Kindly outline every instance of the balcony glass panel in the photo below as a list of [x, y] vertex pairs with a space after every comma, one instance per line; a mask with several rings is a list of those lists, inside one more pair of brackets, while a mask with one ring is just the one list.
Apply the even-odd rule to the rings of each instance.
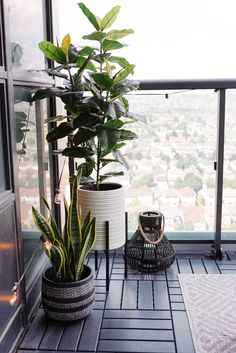
[[147, 210], [159, 210], [166, 216], [166, 230], [172, 232], [210, 232], [214, 231], [215, 189], [215, 177], [214, 164], [216, 149], [216, 141], [217, 95], [212, 91], [197, 91], [169, 94], [167, 100], [162, 92], [143, 92], [136, 95], [129, 95], [130, 111], [145, 115], [149, 121], [148, 125], [141, 122], [132, 124], [132, 128], [137, 132], [138, 138], [130, 142], [126, 149], [126, 155], [130, 168], [125, 178], [127, 208], [129, 215], [129, 229], [137, 229], [137, 216], [139, 212]]
[[50, 181], [48, 171], [48, 153], [44, 135], [46, 127], [43, 123], [43, 119], [47, 116], [46, 102], [39, 101], [32, 104], [28, 103], [32, 92], [28, 87], [15, 87], [15, 105], [16, 133], [16, 137], [18, 160], [18, 171], [20, 199], [21, 221], [21, 225], [24, 237], [24, 250], [25, 260], [29, 259], [38, 241], [38, 237], [31, 233], [37, 230], [36, 229], [32, 219], [32, 206], [39, 208], [43, 211], [45, 210], [39, 195], [45, 195], [48, 199]]
[[36, 1], [24, 0], [19, 1], [15, 0], [9, 0], [10, 34], [13, 70], [23, 70], [32, 71], [44, 69], [45, 65], [43, 56], [38, 48], [38, 43], [44, 39], [44, 28], [43, 5], [42, 0], [34, 0]]
[[235, 238], [236, 222], [236, 159], [236, 127], [235, 122], [236, 100], [236, 94], [235, 90], [227, 90], [226, 94], [226, 106], [225, 129], [225, 136], [224, 171], [223, 194], [222, 215], [222, 232], [223, 239], [229, 239], [233, 237]]

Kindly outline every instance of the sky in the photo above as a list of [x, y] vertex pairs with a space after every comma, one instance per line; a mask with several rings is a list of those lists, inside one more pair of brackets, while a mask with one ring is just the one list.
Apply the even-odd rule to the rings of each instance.
[[[121, 29], [132, 28], [135, 32], [121, 41], [129, 45], [120, 51], [118, 55], [127, 57], [129, 62], [136, 65], [134, 79], [165, 79], [212, 78], [236, 78], [236, 23], [235, 19], [236, 7], [236, 0], [131, 0], [84, 0], [85, 5], [98, 16], [103, 17], [110, 8], [117, 5], [121, 5], [121, 12], [112, 28]], [[60, 25], [58, 35], [60, 39], [69, 32], [75, 45], [84, 44], [80, 37], [93, 31], [93, 27], [87, 20], [78, 6], [76, 0], [59, 0], [59, 21]]]

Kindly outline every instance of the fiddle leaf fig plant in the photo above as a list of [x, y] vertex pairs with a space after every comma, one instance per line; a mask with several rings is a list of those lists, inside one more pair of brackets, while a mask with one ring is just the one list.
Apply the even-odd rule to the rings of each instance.
[[78, 5], [95, 30], [88, 35], [84, 35], [83, 39], [92, 44], [79, 47], [72, 45], [69, 33], [64, 37], [60, 45], [55, 46], [52, 42], [44, 41], [38, 44], [45, 56], [56, 63], [54, 68], [49, 70], [49, 75], [57, 76], [64, 79], [62, 87], [47, 88], [36, 92], [32, 100], [53, 97], [59, 97], [65, 105], [66, 115], [49, 118], [47, 122], [58, 122], [57, 126], [47, 134], [47, 141], [52, 142], [67, 136], [68, 138], [67, 146], [61, 151], [62, 155], [75, 158], [85, 158], [79, 166], [83, 174], [83, 180], [92, 182], [96, 190], [99, 190], [99, 184], [104, 180], [112, 176], [123, 175], [123, 171], [113, 171], [103, 172], [106, 166], [113, 163], [117, 163], [127, 166], [125, 158], [121, 152], [121, 148], [125, 146], [126, 142], [135, 138], [136, 134], [127, 128], [127, 124], [139, 120], [145, 120], [143, 117], [129, 112], [129, 103], [125, 96], [128, 92], [139, 89], [139, 82], [128, 79], [129, 75], [133, 74], [135, 65], [129, 63], [126, 58], [113, 54], [125, 46], [119, 41], [124, 37], [133, 33], [133, 29], [111, 29], [120, 11], [120, 6], [114, 6], [102, 19], [94, 15], [81, 1]]

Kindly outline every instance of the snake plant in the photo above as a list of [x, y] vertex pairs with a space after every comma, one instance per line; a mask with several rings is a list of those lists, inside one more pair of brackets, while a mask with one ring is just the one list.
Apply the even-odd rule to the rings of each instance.
[[47, 219], [36, 209], [32, 206], [32, 212], [34, 223], [42, 235], [41, 239], [44, 243], [44, 249], [50, 260], [56, 276], [56, 280], [62, 282], [72, 282], [81, 279], [85, 260], [87, 255], [94, 245], [96, 237], [96, 220], [89, 211], [83, 222], [82, 220], [81, 213], [78, 207], [78, 195], [77, 191], [81, 175], [81, 173], [74, 177], [72, 184], [71, 204], [69, 206], [64, 196], [65, 216], [65, 223], [63, 231], [60, 232], [47, 201], [43, 197], [43, 200], [48, 210], [49, 215], [49, 219]]

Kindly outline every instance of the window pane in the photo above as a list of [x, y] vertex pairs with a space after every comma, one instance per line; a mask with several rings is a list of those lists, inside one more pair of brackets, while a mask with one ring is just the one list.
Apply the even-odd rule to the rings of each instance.
[[175, 232], [182, 231], [192, 231], [197, 232], [214, 231], [215, 183], [215, 173], [213, 165], [215, 159], [216, 141], [217, 97], [213, 91], [195, 91], [169, 95], [168, 100], [158, 92], [151, 92], [128, 96], [130, 104], [130, 111], [137, 112], [146, 116], [150, 123], [146, 124], [139, 122], [131, 125], [135, 128], [138, 138], [127, 144], [126, 154], [130, 168], [127, 174], [126, 183], [127, 208], [130, 222], [129, 227], [133, 230], [137, 228], [137, 216], [139, 212], [147, 210], [159, 210], [166, 216], [166, 230]]
[[[2, 127], [2, 122], [1, 105], [0, 107], [0, 191], [1, 191], [5, 190], [6, 186], [5, 181], [5, 167], [4, 162], [3, 145]], [[2, 104], [1, 100], [0, 103], [1, 104]]]
[[42, 0], [23, 0], [19, 1], [15, 0], [9, 0], [10, 34], [13, 68], [16, 69], [31, 71], [42, 69], [45, 67], [44, 62], [44, 58], [39, 49], [38, 48], [38, 43], [44, 39], [44, 30], [43, 9]]
[[45, 133], [46, 125], [43, 124], [44, 117], [47, 116], [46, 102], [39, 101], [32, 104], [28, 103], [32, 92], [29, 88], [23, 87], [15, 87], [15, 108], [16, 130], [16, 137], [18, 160], [18, 171], [20, 199], [21, 219], [21, 224], [24, 236], [24, 252], [26, 259], [30, 258], [35, 246], [38, 242], [38, 236], [31, 233], [36, 231], [32, 218], [32, 205], [44, 212], [44, 207], [40, 198], [40, 194], [46, 196], [49, 191], [49, 176], [47, 171], [48, 167], [48, 153], [45, 146]]
[[233, 232], [235, 238], [236, 222], [236, 211], [235, 213], [236, 205], [236, 127], [235, 122], [236, 100], [236, 94], [235, 90], [227, 90], [226, 103], [226, 114], [225, 137], [225, 144], [224, 173], [223, 194], [222, 217], [222, 232], [227, 231], [228, 233], [224, 237], [231, 235], [229, 232]]

